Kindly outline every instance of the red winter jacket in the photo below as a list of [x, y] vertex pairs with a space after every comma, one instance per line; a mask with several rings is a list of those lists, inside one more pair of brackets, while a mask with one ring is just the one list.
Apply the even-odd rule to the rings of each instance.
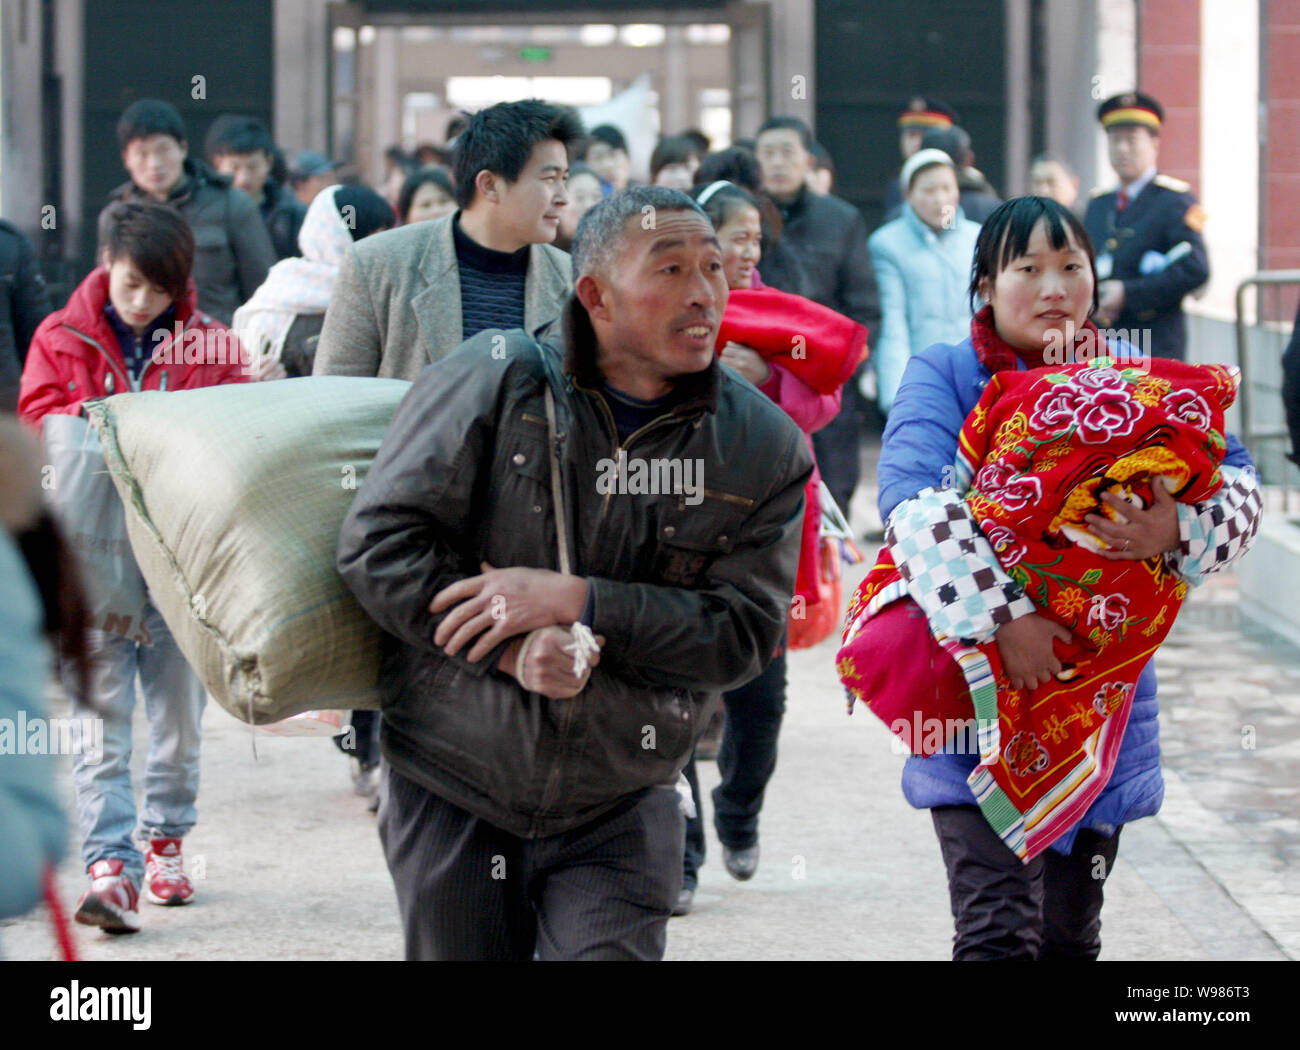
[[[22, 376], [18, 408], [19, 418], [36, 427], [47, 413], [79, 414], [85, 400], [134, 390], [118, 339], [104, 313], [109, 281], [107, 270], [98, 266], [74, 291], [65, 307], [47, 316], [33, 335]], [[195, 309], [195, 285], [190, 280], [185, 298], [176, 301], [175, 321], [182, 326], [182, 340], [178, 343], [174, 332], [154, 350], [143, 370], [139, 390], [176, 390], [249, 381], [241, 363], [243, 355], [235, 335], [213, 317]]]

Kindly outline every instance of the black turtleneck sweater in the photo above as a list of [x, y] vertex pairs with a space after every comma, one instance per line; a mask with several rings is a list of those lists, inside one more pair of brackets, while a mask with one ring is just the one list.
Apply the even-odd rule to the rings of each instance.
[[507, 330], [524, 327], [525, 286], [529, 257], [529, 245], [510, 254], [483, 247], [461, 229], [458, 213], [453, 223], [453, 235], [461, 285], [462, 338], [467, 340], [485, 329], [499, 328]]

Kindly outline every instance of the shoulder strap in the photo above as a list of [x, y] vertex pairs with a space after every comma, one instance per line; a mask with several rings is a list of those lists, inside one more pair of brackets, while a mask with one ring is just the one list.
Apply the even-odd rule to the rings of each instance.
[[571, 575], [571, 567], [569, 558], [564, 496], [559, 463], [559, 442], [556, 434], [555, 409], [553, 391], [548, 378], [543, 374], [546, 411], [552, 497], [555, 510], [558, 554], [561, 574]]

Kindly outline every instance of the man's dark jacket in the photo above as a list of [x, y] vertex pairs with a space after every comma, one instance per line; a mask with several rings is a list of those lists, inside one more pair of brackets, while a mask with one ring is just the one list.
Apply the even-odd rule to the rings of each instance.
[[[804, 438], [786, 415], [738, 374], [716, 364], [677, 383], [671, 408], [626, 441], [628, 460], [703, 460], [703, 501], [693, 506], [677, 495], [601, 493], [602, 459], [617, 460], [618, 438], [595, 363], [594, 336], [585, 310], [572, 298], [563, 317], [535, 333], [484, 331], [426, 370], [403, 401], [341, 529], [337, 568], [362, 605], [387, 633], [381, 667], [384, 756], [396, 772], [514, 835], [531, 838], [561, 833], [598, 817], [634, 791], [674, 783], [723, 692], [753, 679], [773, 657], [785, 629], [799, 553], [804, 487], [812, 468]], [[447, 654], [431, 640], [439, 620], [426, 609], [436, 592], [479, 571], [479, 564], [559, 569], [548, 457], [544, 383], [553, 389], [573, 570], [591, 581], [594, 632], [606, 638], [599, 665], [578, 697], [555, 701], [527, 691], [492, 665], [506, 645], [478, 664]]]
[[0, 219], [0, 411], [12, 412], [16, 410], [21, 375], [30, 341], [37, 327], [52, 308], [45, 282], [41, 274], [32, 244], [10, 223]]
[[307, 209], [288, 186], [282, 185], [269, 176], [264, 185], [262, 202], [259, 208], [278, 259], [302, 256], [297, 238]]
[[[256, 203], [247, 194], [232, 185], [229, 177], [217, 173], [202, 162], [188, 156], [184, 162], [184, 173], [166, 201], [177, 209], [193, 229], [196, 245], [192, 275], [198, 290], [197, 307], [229, 326], [234, 313], [265, 280], [270, 267], [278, 260]], [[116, 188], [110, 196], [113, 201], [153, 199], [129, 181]]]
[[878, 288], [867, 247], [867, 227], [859, 211], [846, 201], [832, 195], [818, 195], [802, 187], [790, 201], [778, 204], [783, 224], [781, 246], [798, 257], [807, 280], [804, 288], [785, 288], [760, 265], [764, 281], [781, 290], [801, 294], [835, 310], [864, 325], [868, 330], [868, 346], [874, 346], [881, 318]]
[[[1094, 195], [1088, 203], [1083, 221], [1100, 265], [1105, 256], [1111, 257], [1110, 277], [1123, 282], [1125, 305], [1110, 327], [1131, 333], [1149, 331], [1150, 353], [1183, 361], [1186, 351], [1186, 332], [1181, 300], [1209, 280], [1209, 261], [1201, 229], [1205, 217], [1187, 183], [1158, 172], [1122, 212], [1118, 212], [1118, 189]], [[1173, 261], [1144, 272], [1144, 259], [1172, 255]]]

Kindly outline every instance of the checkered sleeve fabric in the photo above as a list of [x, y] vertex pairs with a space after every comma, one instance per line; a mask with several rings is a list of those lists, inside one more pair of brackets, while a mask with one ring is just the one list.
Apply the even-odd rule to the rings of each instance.
[[1193, 586], [1203, 583], [1209, 575], [1224, 568], [1242, 556], [1253, 544], [1262, 514], [1262, 499], [1257, 476], [1253, 468], [1226, 465], [1221, 468], [1224, 483], [1214, 498], [1195, 504], [1178, 503], [1177, 507], [1180, 537], [1180, 550], [1165, 555], [1168, 567]]
[[1035, 611], [1033, 603], [1003, 569], [958, 490], [929, 488], [899, 505], [889, 519], [885, 539], [891, 555], [907, 585], [909, 594], [927, 614], [933, 632], [972, 642], [988, 642], [1000, 625]]

